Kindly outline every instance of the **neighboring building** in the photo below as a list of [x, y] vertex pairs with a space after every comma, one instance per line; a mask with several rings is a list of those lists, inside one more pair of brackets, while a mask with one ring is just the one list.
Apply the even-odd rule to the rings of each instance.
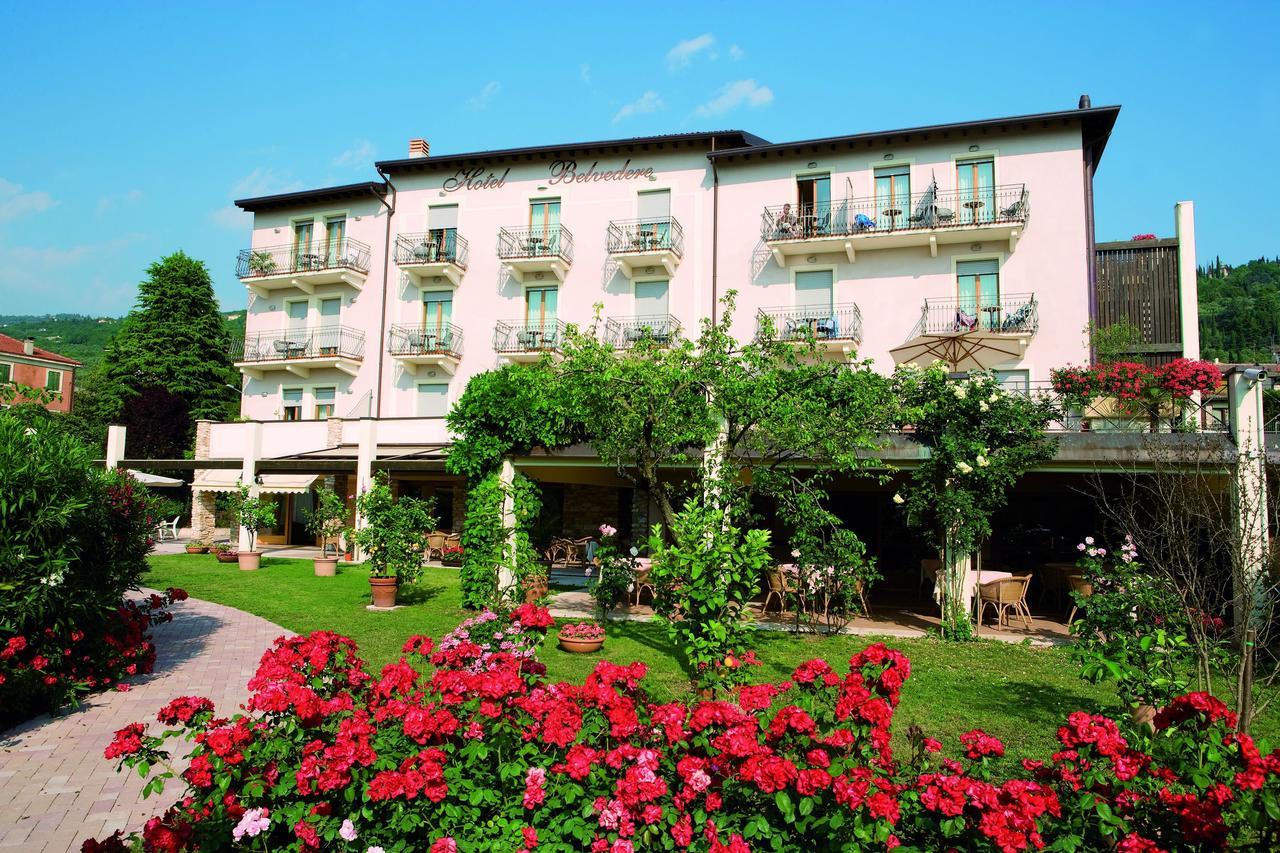
[[0, 333], [0, 386], [11, 383], [52, 392], [55, 396], [45, 407], [52, 411], [70, 412], [74, 401], [75, 370], [81, 366], [80, 362], [35, 346], [32, 338], [21, 340]]
[[[234, 352], [244, 378], [241, 415], [260, 424], [204, 424], [197, 458], [264, 460], [264, 490], [287, 495], [274, 536], [297, 542], [310, 481], [299, 470], [346, 479], [374, 459], [406, 492], [437, 496], [447, 525], [458, 526], [465, 502], [461, 483], [443, 473], [441, 457], [450, 440], [443, 417], [472, 376], [508, 361], [530, 361], [559, 346], [565, 322], [588, 324], [599, 302], [604, 332], [623, 347], [645, 327], [659, 335], [717, 315], [721, 296], [737, 291], [734, 336], [746, 340], [767, 317], [784, 333], [814, 333], [827, 359], [870, 358], [887, 373], [898, 360], [925, 361], [930, 341], [969, 332], [997, 340], [1002, 356], [985, 360], [1013, 388], [1044, 386], [1053, 368], [1090, 360], [1084, 329], [1099, 316], [1100, 262], [1094, 242], [1093, 180], [1120, 107], [1088, 107], [1081, 109], [774, 144], [739, 129], [432, 156], [424, 140], [411, 140], [408, 158], [376, 163], [385, 180], [236, 201], [254, 216], [253, 234], [237, 265], [248, 296], [245, 339]], [[565, 466], [545, 458], [534, 463], [566, 532], [589, 532], [603, 520], [639, 532], [647, 522], [648, 501], [587, 458]], [[1196, 317], [1190, 203], [1179, 206], [1175, 267], [1190, 270], [1190, 289], [1174, 280], [1160, 296], [1179, 303], [1175, 318]], [[240, 470], [205, 470], [197, 482], [198, 494], [233, 488]], [[1195, 356], [1199, 343], [1184, 334], [1156, 341]]]

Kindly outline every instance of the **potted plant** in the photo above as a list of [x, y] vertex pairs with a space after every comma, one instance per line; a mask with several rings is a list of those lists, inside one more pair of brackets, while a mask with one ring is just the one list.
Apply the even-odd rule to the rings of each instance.
[[199, 540], [188, 543], [185, 547], [186, 554], [200, 554], [207, 553], [209, 549], [209, 545]]
[[432, 502], [402, 496], [398, 498], [393, 494], [386, 473], [378, 472], [370, 488], [356, 498], [357, 515], [363, 525], [348, 533], [348, 538], [364, 555], [370, 574], [372, 604], [374, 608], [389, 609], [395, 606], [400, 582], [411, 583], [419, 577], [423, 569], [427, 544], [427, 532], [436, 527]]
[[605, 638], [605, 632], [603, 627], [594, 623], [571, 623], [560, 628], [558, 639], [560, 648], [571, 653], [592, 653], [600, 650], [604, 644]]
[[274, 272], [276, 268], [276, 262], [269, 252], [263, 251], [255, 251], [250, 255], [248, 266], [251, 273], [262, 275], [268, 275]]
[[220, 563], [238, 563], [238, 552], [227, 543], [218, 543], [210, 547], [210, 551]]
[[277, 509], [276, 504], [251, 495], [248, 485], [241, 484], [235, 500], [235, 513], [238, 524], [249, 533], [249, 550], [239, 551], [237, 556], [239, 565], [242, 570], [257, 570], [260, 566], [261, 552], [255, 549], [257, 532], [275, 522]]
[[341, 536], [347, 516], [345, 501], [331, 489], [322, 489], [317, 492], [315, 506], [305, 514], [307, 530], [321, 540], [322, 554], [313, 560], [315, 576], [329, 577], [335, 576], [338, 557], [337, 551], [331, 556], [324, 549], [328, 542]]
[[442, 550], [440, 559], [443, 566], [452, 567], [457, 567], [462, 565], [464, 553], [463, 548], [457, 545], [446, 545]]

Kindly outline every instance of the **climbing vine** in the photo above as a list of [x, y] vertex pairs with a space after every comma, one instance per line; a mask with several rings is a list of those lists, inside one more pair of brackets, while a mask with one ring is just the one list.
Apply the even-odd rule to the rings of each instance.
[[463, 607], [477, 609], [495, 604], [508, 591], [499, 588], [501, 574], [496, 567], [509, 566], [518, 582], [536, 565], [539, 556], [532, 544], [528, 531], [540, 512], [541, 504], [539, 489], [532, 480], [517, 474], [511, 487], [515, 520], [514, 530], [515, 554], [508, 554], [507, 543], [513, 532], [503, 522], [503, 505], [506, 494], [499, 471], [495, 470], [472, 482], [468, 495], [466, 520], [462, 532], [464, 555], [460, 576]]

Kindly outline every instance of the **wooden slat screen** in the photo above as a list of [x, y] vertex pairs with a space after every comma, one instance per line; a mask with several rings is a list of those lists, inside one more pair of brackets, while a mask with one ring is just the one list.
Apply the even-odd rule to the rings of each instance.
[[1120, 322], [1129, 322], [1141, 330], [1143, 343], [1136, 355], [1152, 367], [1166, 363], [1182, 354], [1182, 347], [1178, 261], [1178, 243], [1176, 239], [1098, 243], [1095, 254], [1097, 315], [1094, 322], [1103, 327]]

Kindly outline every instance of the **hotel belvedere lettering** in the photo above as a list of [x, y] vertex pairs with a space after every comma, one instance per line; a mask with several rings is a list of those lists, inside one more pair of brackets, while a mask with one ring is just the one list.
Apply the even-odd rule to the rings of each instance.
[[[651, 178], [655, 172], [652, 167], [632, 168], [630, 158], [617, 169], [599, 170], [599, 161], [593, 161], [587, 169], [580, 168], [576, 160], [557, 160], [550, 164], [548, 184], [560, 185], [614, 181], [642, 180]], [[445, 180], [442, 186], [443, 190], [450, 193], [460, 190], [496, 189], [504, 186], [511, 169], [507, 169], [500, 174], [478, 167], [473, 169], [461, 169], [452, 177]]]

